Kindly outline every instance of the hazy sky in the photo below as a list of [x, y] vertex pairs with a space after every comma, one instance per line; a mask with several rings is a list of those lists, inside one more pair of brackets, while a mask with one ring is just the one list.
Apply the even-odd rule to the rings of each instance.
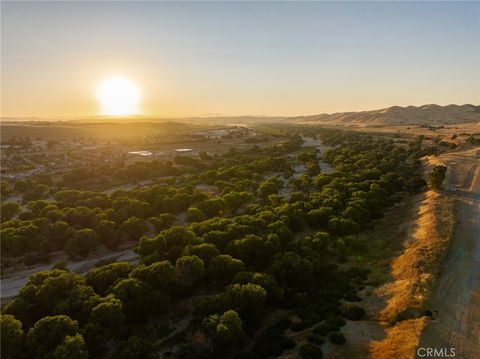
[[97, 115], [100, 109], [95, 97], [96, 84], [111, 75], [123, 75], [141, 88], [143, 114], [161, 117], [215, 114], [232, 115], [297, 115], [382, 108], [392, 105], [451, 104], [480, 103], [480, 2], [252, 2], [244, 3], [222, 2], [64, 2], [2, 2], [1, 92], [2, 116], [72, 117]]

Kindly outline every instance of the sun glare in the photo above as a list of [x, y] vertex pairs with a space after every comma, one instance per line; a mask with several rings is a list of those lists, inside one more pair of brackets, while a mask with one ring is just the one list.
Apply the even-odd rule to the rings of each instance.
[[112, 77], [104, 80], [98, 85], [96, 95], [102, 109], [102, 114], [112, 116], [122, 116], [138, 114], [139, 112], [140, 92], [136, 84], [125, 78], [119, 77]]

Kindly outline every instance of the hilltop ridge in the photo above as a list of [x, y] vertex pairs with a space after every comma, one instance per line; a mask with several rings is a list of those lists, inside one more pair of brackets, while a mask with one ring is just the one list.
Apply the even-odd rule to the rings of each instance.
[[294, 123], [343, 124], [390, 125], [445, 125], [480, 122], [480, 106], [468, 104], [462, 105], [457, 105], [453, 104], [445, 106], [433, 104], [427, 104], [422, 106], [408, 106], [406, 107], [396, 106], [375, 110], [355, 112], [342, 112], [330, 114], [323, 114], [308, 116], [302, 116], [289, 119], [289, 121]]
[[285, 121], [297, 124], [306, 123], [310, 124], [353, 125], [444, 125], [475, 123], [480, 123], [480, 105], [465, 104], [461, 105], [452, 104], [444, 106], [433, 104], [427, 104], [420, 106], [393, 106], [376, 110], [341, 112], [329, 114], [325, 113], [313, 115], [299, 116], [263, 116], [255, 115], [233, 116], [220, 115], [216, 116], [171, 117], [141, 116], [129, 116], [116, 118], [103, 116], [95, 116], [73, 119], [56, 119], [3, 117], [0, 122], [7, 123], [19, 123], [23, 122], [38, 123], [44, 122], [71, 123], [102, 123], [106, 122], [141, 123], [149, 123], [153, 122], [168, 123], [209, 124], [213, 125], [271, 123]]

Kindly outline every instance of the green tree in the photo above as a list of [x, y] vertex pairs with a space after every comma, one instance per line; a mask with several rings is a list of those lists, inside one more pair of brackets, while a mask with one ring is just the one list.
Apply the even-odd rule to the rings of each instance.
[[149, 218], [150, 222], [154, 225], [157, 231], [161, 231], [166, 229], [170, 227], [174, 222], [176, 218], [176, 216], [172, 214], [168, 213], [164, 213], [156, 217], [151, 217]]
[[178, 283], [181, 287], [185, 288], [189, 288], [197, 284], [203, 278], [204, 274], [204, 263], [198, 256], [192, 255], [194, 256], [185, 256], [181, 257], [176, 261], [175, 270], [175, 275]]
[[309, 261], [292, 252], [286, 252], [272, 263], [272, 271], [279, 283], [295, 288], [309, 287], [313, 280], [313, 266]]
[[148, 231], [148, 226], [145, 221], [139, 218], [135, 217], [131, 217], [124, 222], [122, 224], [119, 228], [119, 232], [126, 235], [127, 239], [132, 241], [137, 240]]
[[112, 293], [123, 302], [127, 313], [134, 314], [138, 313], [140, 314], [144, 314], [144, 303], [143, 303], [145, 292], [145, 288], [143, 287], [141, 282], [136, 279], [132, 278], [127, 278], [119, 281], [113, 288]]
[[205, 214], [198, 208], [192, 207], [190, 208], [188, 208], [186, 214], [186, 221], [190, 223], [196, 222], [200, 222], [206, 219], [206, 218]]
[[14, 185], [14, 189], [18, 192], [22, 193], [26, 191], [31, 187], [31, 183], [28, 182], [24, 180], [17, 180]]
[[429, 185], [433, 190], [437, 191], [442, 188], [441, 187], [446, 175], [447, 169], [445, 166], [438, 166], [438, 165], [433, 167], [432, 171], [429, 173], [428, 177], [428, 181]]
[[252, 325], [259, 322], [259, 318], [261, 318], [263, 313], [267, 294], [264, 288], [255, 284], [249, 283], [244, 285], [238, 284], [234, 284], [227, 287], [226, 296], [231, 307], [239, 313], [245, 320], [248, 324]]
[[44, 172], [46, 173], [41, 173], [36, 176], [36, 182], [47, 186], [52, 186], [53, 182], [51, 174]]
[[244, 238], [233, 241], [229, 247], [239, 258], [249, 266], [253, 266], [257, 268], [262, 268], [268, 264], [273, 254], [274, 249], [270, 242], [261, 237], [253, 234], [249, 234]]
[[75, 336], [78, 331], [78, 322], [73, 320], [69, 317], [64, 315], [59, 315], [57, 316], [48, 316], [41, 319], [29, 330], [27, 338], [27, 345], [32, 354], [36, 358], [43, 358], [61, 344], [66, 336]]
[[8, 196], [12, 191], [11, 185], [6, 181], [2, 180], [0, 180], [0, 192], [4, 197], [4, 198]]
[[267, 274], [259, 273], [247, 272], [243, 271], [238, 273], [233, 279], [233, 283], [244, 284], [250, 283], [259, 285], [266, 290], [267, 294], [267, 300], [271, 303], [279, 303], [283, 297], [284, 291], [279, 287], [274, 278]]
[[243, 262], [241, 260], [234, 258], [229, 255], [218, 255], [211, 260], [207, 269], [208, 276], [218, 283], [222, 283], [224, 284], [230, 282], [235, 275], [240, 272], [244, 270], [245, 267]]
[[191, 244], [198, 244], [202, 242], [190, 229], [182, 226], [173, 226], [163, 231], [154, 238], [143, 237], [141, 238], [137, 249], [139, 253], [146, 256], [156, 253], [163, 258], [167, 258], [173, 261], [179, 257], [183, 251], [185, 246]]
[[86, 228], [81, 230], [76, 231], [74, 237], [67, 241], [64, 249], [70, 258], [74, 259], [79, 258], [83, 258], [85, 257], [98, 246], [99, 242], [98, 236], [96, 232], [89, 228]]
[[247, 192], [236, 192], [232, 191], [223, 196], [223, 200], [225, 201], [226, 208], [232, 213], [236, 213], [239, 209], [249, 203], [254, 202], [255, 198], [251, 193]]
[[118, 331], [122, 326], [124, 321], [123, 306], [121, 301], [115, 298], [110, 297], [107, 301], [101, 303], [94, 307], [91, 312], [90, 321], [106, 329], [114, 331]]
[[159, 261], [147, 266], [148, 265], [141, 264], [139, 265], [131, 272], [130, 277], [138, 279], [148, 284], [153, 288], [168, 289], [172, 283], [174, 279], [174, 268], [169, 261]]
[[118, 244], [119, 240], [119, 236], [116, 230], [116, 224], [114, 221], [106, 220], [101, 220], [97, 225], [95, 229], [96, 233], [99, 235], [100, 239], [107, 247], [111, 248], [115, 248]]
[[7, 303], [3, 309], [6, 314], [11, 314], [23, 322], [25, 327], [29, 327], [42, 317], [50, 315], [64, 314], [76, 320], [83, 321], [87, 318], [91, 309], [89, 306], [89, 301], [95, 294], [92, 288], [85, 283], [85, 279], [80, 275], [61, 270], [54, 270], [35, 273], [30, 278], [26, 285], [15, 299]]
[[1, 347], [1, 356], [4, 358], [13, 358], [17, 354], [23, 346], [24, 336], [24, 332], [22, 328], [22, 323], [18, 320], [12, 315], [4, 314], [6, 315], [0, 315], [0, 329], [1, 341], [0, 339]]
[[88, 346], [90, 352], [100, 354], [103, 350], [107, 341], [121, 334], [124, 327], [125, 316], [123, 310], [123, 305], [120, 300], [109, 295], [93, 308], [88, 322], [84, 329], [85, 336]]
[[220, 343], [220, 345], [228, 345], [235, 344], [242, 340], [245, 334], [242, 328], [243, 324], [241, 319], [237, 312], [233, 310], [228, 310], [220, 316], [217, 314], [212, 315], [204, 319], [203, 324], [214, 340]]
[[334, 344], [340, 345], [344, 344], [346, 340], [344, 334], [340, 332], [332, 332], [334, 333], [330, 333], [329, 338], [330, 342], [331, 342]]
[[299, 352], [301, 356], [301, 358], [306, 359], [321, 359], [323, 358], [323, 354], [320, 346], [314, 343], [307, 343], [300, 346]]
[[195, 255], [204, 261], [204, 263], [208, 264], [211, 260], [213, 258], [219, 255], [220, 253], [214, 244], [208, 243], [202, 243], [202, 244], [190, 246], [186, 246], [183, 255]]
[[7, 221], [11, 219], [20, 213], [21, 209], [19, 203], [15, 202], [11, 202], [1, 205], [0, 210], [0, 214], [1, 220], [2, 222]]
[[268, 179], [265, 181], [259, 186], [257, 191], [259, 196], [264, 199], [265, 199], [269, 198], [267, 197], [273, 194], [277, 194], [282, 185], [282, 181], [275, 179]]
[[211, 218], [217, 216], [223, 211], [225, 207], [225, 203], [223, 199], [219, 198], [212, 198], [198, 203], [198, 208], [205, 214], [207, 218]]
[[318, 189], [322, 189], [325, 185], [329, 184], [331, 181], [332, 180], [330, 176], [326, 174], [318, 174], [315, 178], [315, 185]]
[[66, 335], [61, 344], [48, 356], [48, 359], [88, 359], [88, 354], [83, 337], [79, 334], [72, 336]]
[[132, 265], [127, 262], [116, 262], [96, 268], [87, 273], [86, 276], [87, 283], [92, 286], [96, 293], [102, 295], [106, 295], [114, 284], [118, 281], [122, 279], [128, 278], [129, 274], [132, 270]]
[[120, 359], [140, 359], [138, 358], [147, 359], [154, 359], [158, 357], [155, 353], [155, 348], [152, 342], [147, 339], [137, 336], [132, 336], [125, 342], [119, 345], [119, 346], [113, 357]]
[[311, 226], [315, 228], [320, 228], [318, 227], [326, 226], [330, 217], [333, 213], [333, 209], [329, 207], [322, 207], [320, 208], [311, 210], [307, 215], [308, 220]]

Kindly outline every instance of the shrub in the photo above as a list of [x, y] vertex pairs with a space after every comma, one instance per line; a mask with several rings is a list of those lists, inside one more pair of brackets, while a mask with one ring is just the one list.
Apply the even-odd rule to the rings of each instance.
[[441, 187], [446, 175], [447, 169], [445, 166], [435, 166], [429, 174], [428, 177], [428, 182], [430, 186], [433, 190], [439, 190]]
[[292, 321], [287, 317], [279, 320], [274, 324], [270, 327], [270, 329], [275, 330], [283, 331], [287, 329], [292, 325]]
[[267, 331], [257, 339], [255, 343], [253, 348], [253, 352], [257, 353], [263, 358], [281, 355], [284, 350], [290, 349], [295, 346], [295, 342], [291, 339], [286, 337], [278, 332]]
[[293, 323], [290, 327], [290, 329], [295, 332], [298, 332], [303, 330], [309, 327], [309, 325], [305, 322], [301, 321], [303, 322], [299, 322]]
[[346, 321], [343, 319], [339, 317], [333, 317], [335, 318], [331, 318], [326, 321], [332, 331], [336, 331], [342, 327], [346, 325]]
[[344, 297], [345, 299], [346, 300], [352, 302], [360, 302], [362, 299], [354, 292], [347, 292]]
[[335, 332], [339, 330], [342, 326], [346, 325], [346, 321], [341, 318], [332, 318], [323, 322], [315, 327], [313, 331], [316, 334], [325, 335], [329, 333], [330, 332]]
[[365, 317], [365, 313], [366, 314], [364, 309], [358, 306], [353, 306], [345, 310], [345, 317], [351, 320], [361, 320]]
[[334, 332], [329, 335], [329, 340], [334, 344], [340, 345], [344, 344], [346, 340], [344, 334], [339, 332]]
[[311, 343], [307, 343], [307, 344], [302, 345], [299, 350], [301, 357], [307, 359], [321, 359], [323, 356], [320, 345], [315, 344]]
[[186, 221], [190, 223], [196, 222], [200, 222], [206, 219], [206, 217], [205, 215], [200, 209], [191, 207], [193, 208], [189, 208], [186, 213]]
[[325, 341], [325, 340], [322, 335], [316, 334], [312, 334], [308, 337], [308, 341], [315, 344], [320, 345], [324, 343]]

